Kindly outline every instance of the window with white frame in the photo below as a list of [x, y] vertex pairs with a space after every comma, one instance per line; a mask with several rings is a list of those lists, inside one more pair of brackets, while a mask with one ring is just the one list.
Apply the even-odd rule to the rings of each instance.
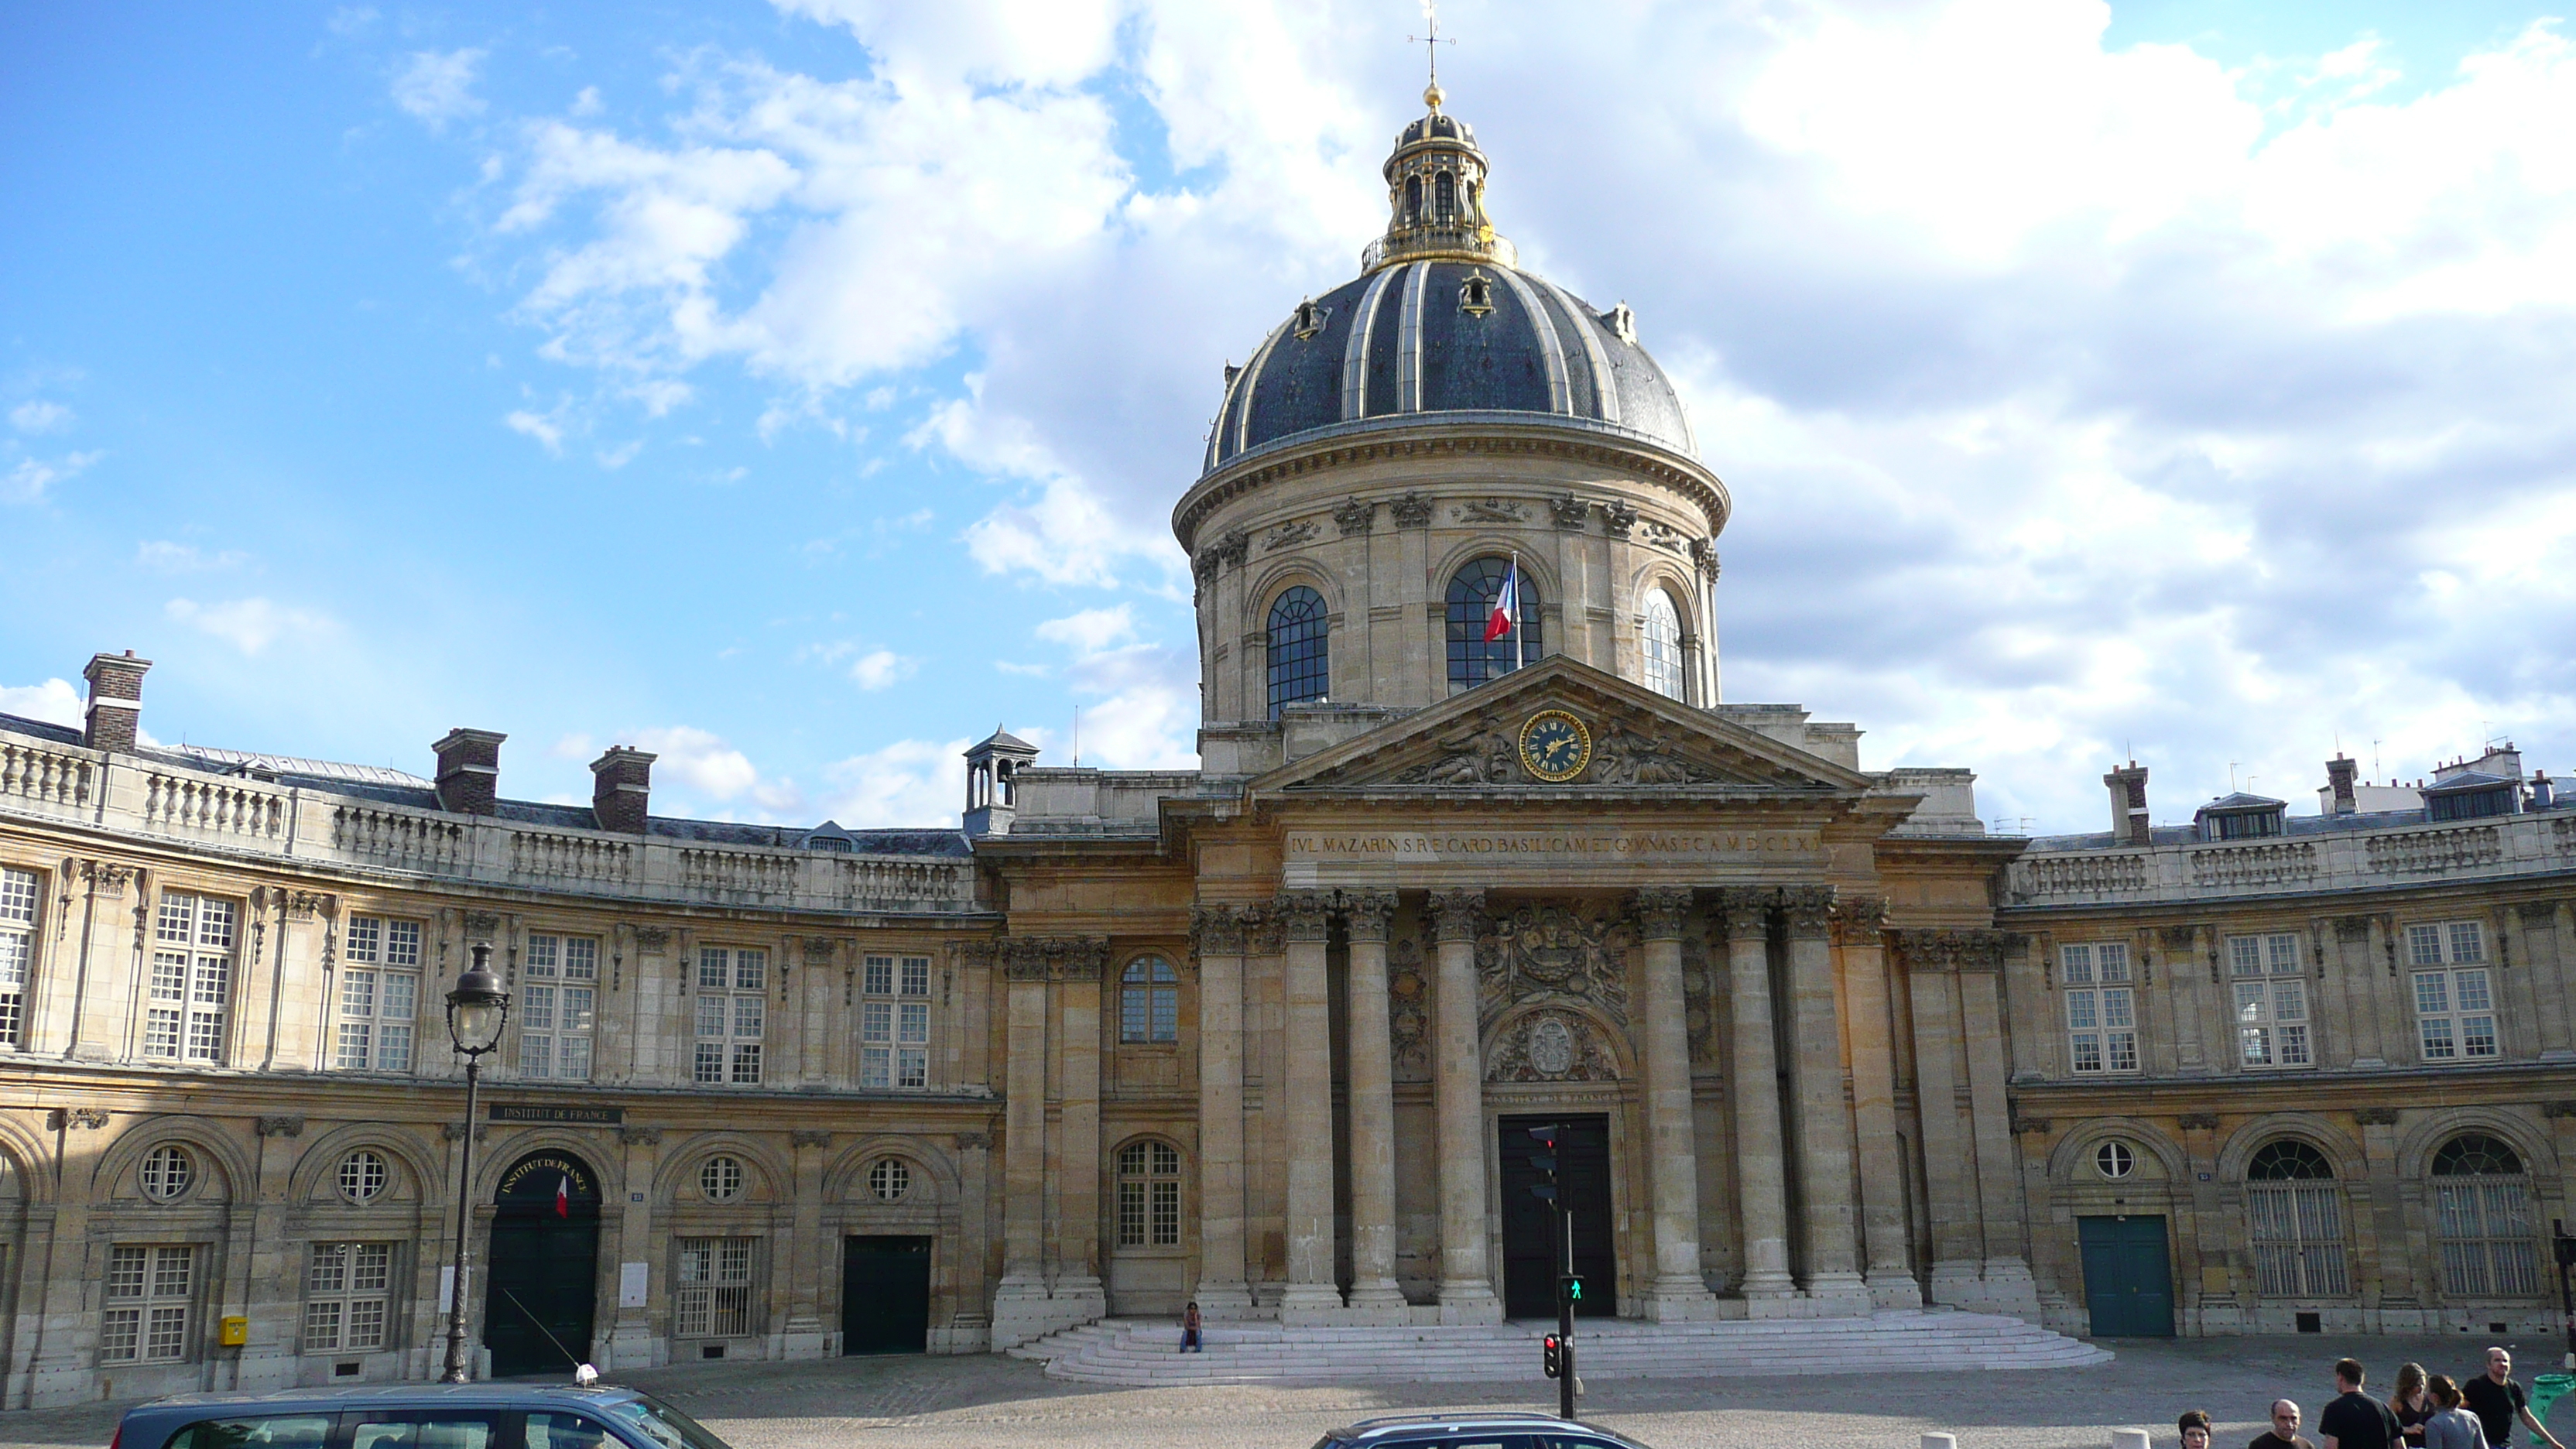
[[195, 1276], [194, 1245], [118, 1246], [111, 1246], [104, 1288], [99, 1357], [102, 1363], [176, 1362], [188, 1357]]
[[224, 1055], [239, 910], [232, 901], [169, 891], [161, 898], [144, 1027], [145, 1056], [220, 1063]]
[[2491, 981], [2485, 962], [2482, 927], [2473, 921], [2409, 924], [2406, 933], [2422, 1061], [2431, 1062], [2498, 1058], [2499, 1041]]
[[2286, 1298], [2341, 1296], [2350, 1292], [2341, 1219], [2342, 1191], [2327, 1160], [2314, 1146], [2293, 1139], [2280, 1139], [2257, 1149], [2248, 1165], [2246, 1198], [2260, 1294], [2267, 1297]]
[[2430, 1169], [2437, 1202], [2442, 1287], [2454, 1299], [2530, 1298], [2539, 1295], [2541, 1284], [2532, 1223], [2530, 1182], [2518, 1154], [2504, 1141], [2484, 1133], [2469, 1133], [2451, 1139], [2436, 1152]]
[[1645, 685], [1656, 692], [1678, 701], [1685, 698], [1685, 680], [1679, 612], [1669, 594], [1660, 588], [1648, 588], [1645, 593], [1641, 615], [1640, 641]]
[[2134, 1073], [2139, 1067], [2134, 994], [2129, 946], [2124, 941], [2068, 944], [2060, 948], [2060, 984], [2064, 999], [2072, 1070], [2079, 1074]]
[[24, 1047], [25, 1002], [33, 955], [38, 887], [34, 872], [12, 868], [0, 868], [0, 1046]]
[[2298, 1067], [2312, 1065], [2309, 1018], [2298, 937], [2294, 932], [2227, 937], [2241, 1063], [2249, 1067]]
[[924, 1088], [929, 1083], [927, 1066], [930, 1010], [930, 957], [870, 955], [863, 958], [862, 1000], [860, 1004], [861, 1086], [870, 1087]]
[[755, 1240], [748, 1238], [681, 1238], [674, 1304], [674, 1336], [694, 1338], [747, 1336], [751, 1331], [752, 1272]]
[[315, 1242], [309, 1250], [302, 1346], [305, 1352], [381, 1350], [386, 1347], [394, 1247], [391, 1243]]
[[1172, 1247], [1180, 1243], [1181, 1200], [1180, 1159], [1177, 1149], [1165, 1142], [1148, 1140], [1132, 1143], [1121, 1149], [1118, 1161], [1118, 1226], [1120, 1247]]
[[599, 944], [596, 938], [532, 932], [526, 938], [520, 981], [520, 1072], [523, 1077], [539, 1079], [587, 1080], [591, 1075]]
[[404, 1072], [411, 1070], [420, 977], [422, 925], [417, 921], [352, 914], [346, 930], [339, 990], [337, 1066], [344, 1070], [374, 1070]]
[[766, 951], [755, 948], [701, 947], [698, 961], [694, 1081], [701, 1084], [757, 1085], [762, 1079], [762, 1050], [765, 1027]]
[[1130, 963], [1121, 974], [1121, 1043], [1169, 1043], [1177, 1041], [1178, 997], [1177, 977], [1173, 967], [1160, 956], [1147, 956]]

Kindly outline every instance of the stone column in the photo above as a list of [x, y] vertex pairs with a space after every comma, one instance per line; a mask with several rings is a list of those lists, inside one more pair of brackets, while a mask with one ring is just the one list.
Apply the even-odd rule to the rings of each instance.
[[1442, 1243], [1441, 1316], [1443, 1323], [1500, 1321], [1503, 1306], [1491, 1287], [1486, 1228], [1485, 1156], [1479, 985], [1474, 941], [1483, 916], [1483, 892], [1475, 890], [1436, 892], [1431, 899], [1437, 950], [1437, 979], [1434, 995], [1435, 1090]]
[[1329, 1001], [1327, 974], [1329, 899], [1320, 893], [1302, 892], [1280, 897], [1276, 907], [1285, 931], [1284, 1000], [1286, 1033], [1287, 1191], [1287, 1281], [1281, 1302], [1282, 1323], [1330, 1321], [1343, 1304], [1335, 1279], [1336, 1263]]
[[1060, 1141], [1048, 1163], [1061, 1213], [1052, 1227], [1055, 1256], [1052, 1295], [1081, 1322], [1106, 1313], [1105, 1291], [1100, 1274], [1101, 1100], [1101, 994], [1108, 957], [1106, 938], [1078, 937], [1049, 941], [1060, 991], [1062, 1098], [1060, 1106]]
[[[838, 1274], [839, 1261], [823, 1234], [824, 1165], [833, 1133], [826, 1129], [808, 1128], [790, 1130], [792, 1181], [790, 1253], [795, 1277], [791, 1284], [781, 1347], [783, 1358], [819, 1358], [825, 1354], [827, 1328], [822, 1315], [823, 1283]], [[809, 1056], [820, 1056], [820, 1043], [808, 1040]]]
[[2436, 1326], [2425, 1321], [2402, 1199], [2403, 1182], [2398, 1173], [2397, 1109], [2385, 1106], [2357, 1108], [2352, 1115], [2360, 1131], [2366, 1162], [2365, 1182], [2349, 1185], [2362, 1259], [2354, 1264], [2355, 1280], [2377, 1296], [2368, 1306], [2377, 1310], [2378, 1320], [2369, 1326], [2380, 1332], [2423, 1332]]
[[1868, 1311], [1867, 1291], [1859, 1272], [1852, 1180], [1852, 1133], [1845, 1091], [1837, 974], [1829, 939], [1832, 886], [1794, 886], [1781, 891], [1789, 945], [1796, 1133], [1801, 1160], [1809, 1297], [1836, 1305], [1831, 1311]]
[[1984, 1281], [1991, 1309], [2039, 1322], [2039, 1305], [2028, 1265], [2018, 1149], [2013, 1136], [2007, 1090], [2000, 993], [2004, 932], [1989, 930], [1951, 932], [1961, 940], [1959, 988], [1977, 1170], [1977, 1188], [1985, 1239]]
[[[671, 1264], [651, 1247], [659, 1240], [653, 1229], [653, 1184], [663, 1139], [662, 1128], [630, 1123], [617, 1128], [622, 1168], [618, 1181], [628, 1189], [618, 1200], [603, 1204], [603, 1225], [612, 1210], [617, 1217], [620, 1258], [618, 1280], [622, 1289], [627, 1263], [643, 1267], [647, 1294], [642, 1302], [628, 1304], [622, 1290], [615, 1299], [615, 1320], [604, 1335], [609, 1351], [598, 1367], [621, 1369], [651, 1366], [657, 1359], [653, 1323], [657, 1297], [653, 1281], [657, 1273], [667, 1278]], [[443, 1349], [443, 1336], [433, 1350], [433, 1362]], [[662, 1283], [660, 1296], [667, 1296], [668, 1282]], [[447, 1206], [452, 1228], [453, 1203]], [[633, 1200], [639, 1190], [645, 1201]]]
[[1734, 1046], [1730, 1084], [1736, 1134], [1739, 1211], [1744, 1247], [1744, 1276], [1741, 1289], [1752, 1317], [1786, 1317], [1796, 1290], [1788, 1270], [1784, 1162], [1768, 960], [1767, 919], [1771, 891], [1740, 887], [1727, 889], [1721, 897], [1721, 915], [1728, 940], [1729, 984]]
[[1193, 922], [1198, 951], [1200, 1265], [1195, 1295], [1205, 1317], [1243, 1317], [1251, 1307], [1245, 1264], [1242, 1080], [1243, 1076], [1242, 985], [1245, 924], [1240, 911], [1219, 905], [1197, 907]]
[[1046, 1160], [1045, 1143], [1047, 1064], [1047, 961], [1035, 940], [1005, 940], [1002, 944], [1007, 978], [1007, 1055], [1005, 1063], [1004, 1226], [1004, 1274], [997, 1289], [993, 1321], [993, 1348], [1001, 1351], [1042, 1334], [1047, 1292], [1044, 1273]]
[[1682, 979], [1682, 935], [1691, 914], [1692, 892], [1687, 888], [1647, 888], [1636, 893], [1634, 915], [1643, 944], [1644, 989], [1641, 1004], [1644, 1096], [1652, 1210], [1654, 1263], [1644, 1306], [1646, 1318], [1658, 1321], [1715, 1318], [1715, 1302], [1700, 1273], [1698, 1171], [1685, 992]]
[[1921, 1148], [1926, 1169], [1927, 1211], [1933, 1246], [1930, 1301], [1952, 1307], [1981, 1305], [1981, 1247], [1972, 1192], [1975, 1154], [1958, 1106], [1963, 1073], [1958, 1060], [1958, 1015], [1956, 1007], [1956, 952], [1949, 947], [1946, 933], [1932, 930], [1905, 930], [1892, 933], [1904, 960], [1913, 1017]]
[[1924, 1304], [1920, 1284], [1912, 1273], [1904, 1178], [1908, 1170], [1900, 1146], [1894, 1103], [1894, 1051], [1891, 1004], [1882, 937], [1885, 901], [1877, 896], [1845, 896], [1837, 903], [1836, 918], [1848, 991], [1845, 996], [1852, 1057], [1853, 1106], [1861, 1181], [1867, 1288], [1874, 1306], [1918, 1308]]
[[1386, 952], [1389, 923], [1398, 903], [1393, 892], [1361, 892], [1344, 897], [1349, 949], [1347, 992], [1349, 1058], [1347, 1068], [1353, 1280], [1349, 1296], [1351, 1309], [1382, 1315], [1377, 1321], [1401, 1322], [1406, 1304], [1394, 1276], [1396, 1249], [1391, 1042]]

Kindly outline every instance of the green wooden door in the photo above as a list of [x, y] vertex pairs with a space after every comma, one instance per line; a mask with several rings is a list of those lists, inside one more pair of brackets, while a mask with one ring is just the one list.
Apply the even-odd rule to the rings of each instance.
[[2086, 1299], [2090, 1310], [2092, 1336], [2174, 1336], [2173, 1295], [2165, 1217], [2132, 1215], [2123, 1217], [2085, 1217], [2077, 1219]]
[[590, 1354], [596, 1302], [600, 1201], [596, 1180], [586, 1163], [568, 1154], [550, 1150], [528, 1154], [503, 1174], [489, 1240], [483, 1332], [493, 1376], [564, 1373]]
[[923, 1236], [852, 1236], [845, 1239], [842, 1311], [843, 1352], [847, 1355], [925, 1352], [929, 1316], [932, 1239]]

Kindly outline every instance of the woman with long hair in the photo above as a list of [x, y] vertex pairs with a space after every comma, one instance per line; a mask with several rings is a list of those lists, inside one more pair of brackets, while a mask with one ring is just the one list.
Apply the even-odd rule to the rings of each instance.
[[2420, 1364], [2409, 1362], [2402, 1365], [2396, 1373], [2394, 1391], [2388, 1407], [2399, 1423], [2408, 1449], [2421, 1449], [2425, 1444], [2424, 1424], [2438, 1411], [2438, 1406], [2428, 1394], [2426, 1372]]

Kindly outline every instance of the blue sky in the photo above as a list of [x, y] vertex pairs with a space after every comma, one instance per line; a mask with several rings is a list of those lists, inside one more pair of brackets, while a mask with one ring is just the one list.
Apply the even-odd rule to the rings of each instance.
[[[152, 658], [144, 727], [158, 738], [428, 769], [428, 743], [454, 724], [505, 730], [505, 792], [586, 799], [586, 762], [610, 742], [659, 748], [658, 808], [749, 818], [889, 825], [954, 812], [954, 750], [1002, 721], [1066, 759], [1079, 706], [1088, 764], [1186, 764], [1196, 715], [1187, 576], [1164, 520], [1191, 475], [1219, 373], [1300, 296], [1338, 282], [1379, 222], [1374, 168], [1419, 88], [1407, 5], [783, 4], [13, 8], [0, 31], [0, 709], [69, 715], [89, 652], [130, 647]], [[1527, 262], [1600, 301], [1632, 300], [1739, 503], [1720, 600], [1729, 697], [1795, 700], [1866, 727], [1865, 764], [1970, 764], [1989, 817], [2093, 829], [2109, 755], [2129, 748], [2157, 769], [2160, 817], [2242, 781], [2299, 799], [2336, 743], [2404, 775], [2511, 734], [2546, 767], [2576, 766], [2570, 659], [2576, 187], [2563, 154], [2576, 78], [2565, 29], [2531, 6], [1969, 3], [1614, 7], [1573, 35], [1550, 6], [1460, 3], [1445, 11], [1444, 79], [1495, 158], [1494, 206]]]

